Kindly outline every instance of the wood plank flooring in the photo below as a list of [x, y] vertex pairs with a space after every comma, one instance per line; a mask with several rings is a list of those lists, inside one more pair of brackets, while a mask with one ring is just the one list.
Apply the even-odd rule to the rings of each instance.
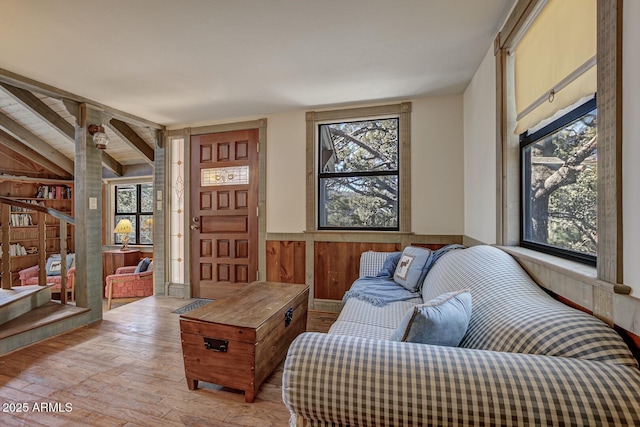
[[[104, 312], [103, 321], [50, 339], [0, 357], [0, 426], [206, 426], [288, 426], [289, 414], [281, 400], [282, 363], [262, 385], [253, 404], [244, 403], [244, 393], [201, 381], [197, 390], [189, 391], [185, 380], [180, 339], [179, 315], [170, 312], [190, 301], [172, 298], [150, 297]], [[310, 312], [307, 330], [325, 331], [336, 317], [336, 313]], [[16, 412], [26, 408], [26, 412]]]

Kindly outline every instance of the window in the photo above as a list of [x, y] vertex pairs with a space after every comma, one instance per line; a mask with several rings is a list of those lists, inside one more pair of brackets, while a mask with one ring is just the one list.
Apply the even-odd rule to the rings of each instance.
[[521, 245], [527, 247], [595, 265], [596, 260], [597, 230], [597, 166], [597, 134], [596, 130], [597, 118], [596, 98], [594, 98], [530, 135], [526, 133], [521, 135], [522, 209], [522, 238]]
[[[116, 224], [122, 219], [129, 219], [133, 226], [134, 232], [130, 234], [130, 244], [145, 245], [149, 245], [153, 244], [153, 186], [150, 182], [146, 184], [122, 185], [115, 186], [115, 211], [114, 224]], [[114, 233], [114, 243], [121, 243], [120, 236]]]
[[317, 128], [318, 192], [318, 229], [393, 230], [399, 230], [398, 190], [399, 186], [399, 118], [394, 117], [345, 122], [319, 124]]
[[[390, 231], [411, 232], [411, 102], [404, 103], [332, 110], [306, 112], [306, 190], [306, 231], [327, 230]], [[355, 221], [356, 202], [365, 196], [359, 193], [362, 189], [372, 190], [369, 194], [372, 209], [380, 207], [386, 208], [394, 203], [382, 204], [383, 199], [395, 199], [395, 220], [385, 223], [380, 216], [369, 218], [368, 224], [363, 219], [366, 215], [361, 204], [358, 213], [364, 215]], [[372, 157], [364, 167], [355, 166], [355, 156], [362, 156], [362, 160], [376, 155], [366, 152], [373, 149], [388, 157], [391, 149], [395, 150], [395, 166], [390, 166], [389, 158], [382, 162]], [[390, 143], [391, 129], [382, 128], [382, 124], [375, 123], [393, 119], [393, 124], [383, 126], [395, 126], [395, 143]], [[388, 189], [395, 184], [395, 190], [383, 192], [382, 185]], [[347, 135], [340, 142], [337, 135], [341, 132]], [[379, 125], [382, 129], [378, 130], [366, 127]], [[355, 186], [353, 181], [362, 181], [361, 186]], [[339, 207], [336, 198], [344, 205]], [[340, 125], [350, 127], [341, 130]], [[389, 143], [380, 145], [380, 140]], [[382, 138], [381, 133], [389, 133]]]

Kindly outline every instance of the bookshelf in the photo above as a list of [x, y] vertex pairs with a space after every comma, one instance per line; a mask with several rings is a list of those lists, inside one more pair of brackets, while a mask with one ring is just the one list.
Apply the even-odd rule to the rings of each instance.
[[[19, 271], [38, 264], [40, 257], [48, 258], [52, 254], [60, 252], [60, 220], [42, 212], [37, 212], [25, 207], [1, 205], [5, 211], [0, 219], [0, 225], [2, 229], [2, 236], [8, 229], [8, 242], [3, 238], [0, 248], [3, 260], [8, 256], [12, 286], [19, 285]], [[72, 216], [74, 215], [73, 186], [73, 181], [62, 181], [40, 182], [33, 180], [18, 180], [0, 182], [0, 195], [26, 203], [52, 208]], [[66, 246], [68, 252], [74, 252], [74, 232], [73, 227], [67, 227]], [[45, 234], [44, 240], [40, 240], [40, 232]]]

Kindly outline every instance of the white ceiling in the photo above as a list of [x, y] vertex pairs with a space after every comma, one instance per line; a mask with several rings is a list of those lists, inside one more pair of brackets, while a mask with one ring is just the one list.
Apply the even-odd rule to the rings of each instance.
[[326, 106], [462, 92], [486, 53], [515, 0], [152, 0], [1, 0], [0, 5], [0, 68], [7, 70], [166, 126], [191, 125], [219, 120]]

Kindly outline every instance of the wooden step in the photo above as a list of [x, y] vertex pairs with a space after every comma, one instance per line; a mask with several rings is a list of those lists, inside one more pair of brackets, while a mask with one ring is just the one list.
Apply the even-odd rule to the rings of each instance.
[[50, 301], [2, 325], [0, 332], [0, 354], [4, 354], [16, 349], [79, 327], [87, 324], [89, 320], [89, 315], [90, 309], [86, 308], [82, 308], [70, 305], [63, 305], [58, 302]]
[[17, 286], [10, 290], [0, 289], [0, 326], [46, 303], [51, 300], [51, 285], [47, 286], [32, 285], [30, 286]]

